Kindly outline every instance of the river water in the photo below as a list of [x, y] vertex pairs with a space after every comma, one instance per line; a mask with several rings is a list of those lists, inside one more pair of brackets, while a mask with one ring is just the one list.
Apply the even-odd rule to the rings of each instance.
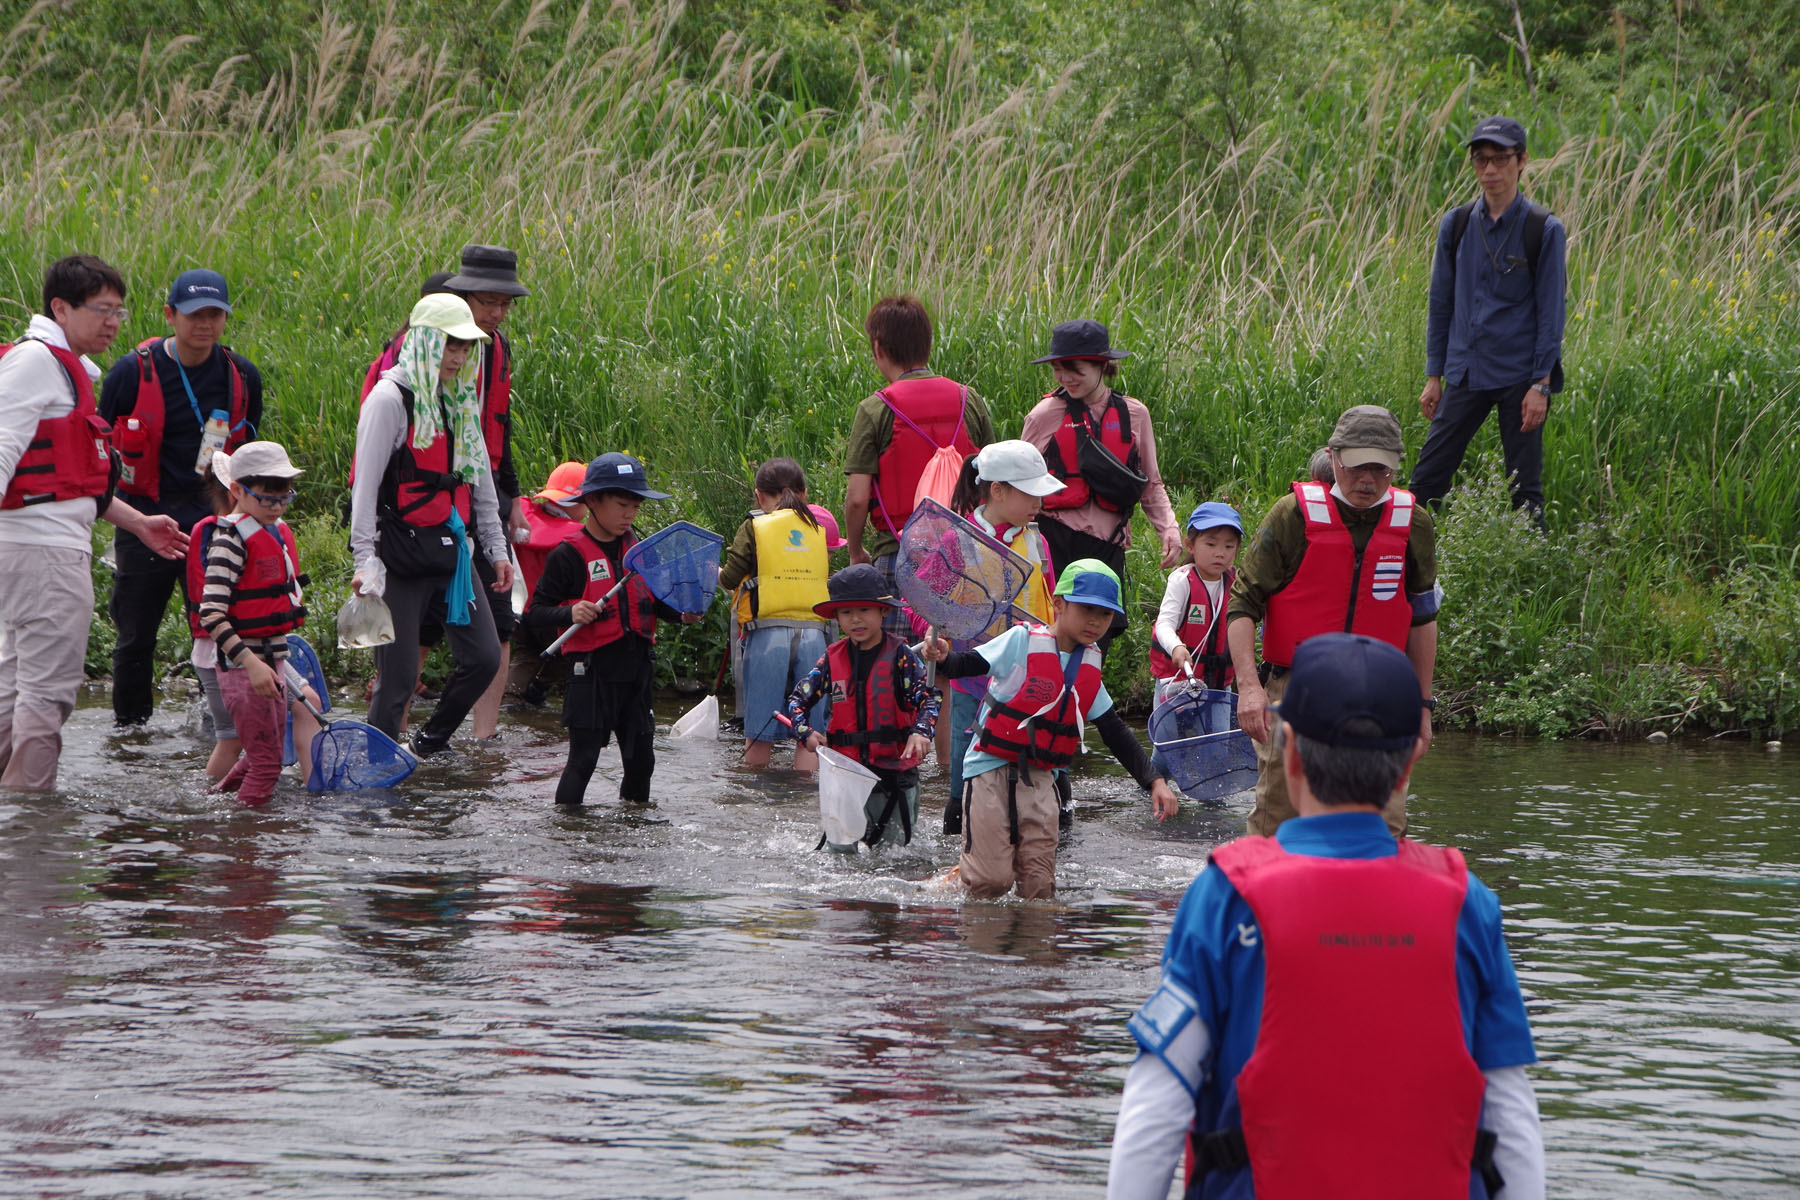
[[[146, 731], [114, 735], [105, 706], [81, 708], [69, 727], [62, 796], [0, 795], [0, 1195], [43, 1197], [351, 1197], [1096, 1196], [1102, 1191], [1118, 1090], [1133, 1050], [1124, 1021], [1151, 989], [1173, 906], [1213, 845], [1242, 831], [1242, 812], [1193, 807], [1160, 827], [1127, 779], [1085, 763], [1054, 904], [966, 903], [929, 880], [955, 859], [946, 838], [857, 858], [814, 853], [816, 806], [808, 779], [736, 768], [737, 742], [660, 742], [654, 809], [627, 813], [609, 799], [618, 760], [609, 750], [584, 815], [560, 815], [548, 801], [563, 755], [554, 718], [514, 719], [502, 747], [427, 766], [395, 793], [316, 797], [285, 789], [267, 811], [242, 812], [198, 787], [205, 749], [180, 713], [160, 714]], [[1760, 747], [1558, 745], [1444, 738], [1419, 769], [1411, 811], [1416, 835], [1460, 846], [1502, 898], [1543, 1061], [1536, 1071], [1555, 1197], [1800, 1196], [1800, 769]]]

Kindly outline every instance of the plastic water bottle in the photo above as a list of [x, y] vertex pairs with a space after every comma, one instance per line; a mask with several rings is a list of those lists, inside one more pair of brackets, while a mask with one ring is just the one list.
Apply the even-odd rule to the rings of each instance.
[[204, 425], [201, 444], [195, 467], [196, 473], [203, 476], [211, 465], [213, 453], [225, 450], [228, 439], [230, 426], [228, 413], [223, 410], [214, 410]]

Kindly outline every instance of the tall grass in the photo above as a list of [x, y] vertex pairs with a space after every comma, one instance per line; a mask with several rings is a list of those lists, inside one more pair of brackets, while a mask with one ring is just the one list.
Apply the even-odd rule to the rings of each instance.
[[[755, 462], [780, 452], [809, 465], [816, 499], [840, 502], [842, 441], [852, 404], [874, 386], [859, 322], [878, 294], [912, 289], [939, 314], [936, 364], [985, 394], [1009, 432], [1049, 382], [1028, 365], [1057, 319], [1093, 314], [1133, 351], [1123, 382], [1155, 412], [1162, 467], [1178, 505], [1218, 496], [1259, 514], [1297, 473], [1347, 403], [1390, 404], [1417, 446], [1425, 289], [1436, 214], [1472, 193], [1458, 141], [1473, 112], [1508, 104], [1530, 124], [1538, 151], [1526, 182], [1571, 228], [1569, 379], [1548, 427], [1547, 484], [1556, 534], [1531, 549], [1542, 561], [1583, 552], [1583, 522], [1623, 531], [1643, 609], [1599, 642], [1563, 601], [1534, 604], [1543, 646], [1566, 634], [1596, 648], [1596, 696], [1642, 661], [1685, 663], [1701, 644], [1670, 634], [1654, 600], [1673, 585], [1703, 613], [1727, 611], [1731, 566], [1793, 543], [1800, 504], [1800, 370], [1793, 223], [1800, 145], [1794, 105], [1715, 113], [1700, 97], [1653, 95], [1567, 111], [1505, 95], [1450, 61], [1406, 71], [1332, 62], [1292, 102], [1220, 154], [1121, 153], [1078, 62], [1059, 78], [996, 84], [969, 39], [948, 42], [924, 71], [893, 72], [872, 48], [850, 107], [813, 111], [767, 91], [776, 56], [727, 37], [701, 71], [671, 50], [674, 5], [617, 6], [519, 26], [512, 59], [549, 62], [515, 108], [494, 109], [486, 80], [394, 26], [326, 16], [308, 58], [252, 90], [233, 61], [204, 79], [167, 68], [176, 45], [147, 46], [135, 79], [96, 79], [31, 110], [0, 81], [13, 137], [0, 147], [0, 305], [22, 322], [46, 259], [78, 249], [105, 254], [134, 281], [131, 341], [159, 330], [158, 289], [182, 267], [203, 263], [227, 272], [235, 293], [231, 339], [262, 366], [272, 399], [268, 425], [312, 470], [311, 511], [332, 513], [351, 449], [360, 368], [407, 309], [419, 278], [475, 239], [515, 246], [533, 294], [510, 319], [520, 353], [517, 451], [526, 476], [614, 447], [639, 452], [679, 496], [672, 509], [727, 529], [742, 509]], [[1529, 651], [1491, 657], [1448, 639], [1441, 676], [1470, 690], [1463, 717], [1482, 724], [1485, 687], [1505, 688], [1537, 669]], [[1446, 627], [1493, 593], [1478, 561], [1458, 561]], [[1446, 556], [1490, 524], [1473, 499], [1444, 521]], [[31, 39], [18, 31], [0, 49], [0, 79], [26, 77]], [[1141, 654], [1116, 653], [1110, 668], [1122, 694], [1142, 693]], [[681, 670], [710, 669], [710, 631], [677, 643]], [[1145, 607], [1159, 594], [1156, 563], [1135, 555], [1133, 589]], [[1794, 723], [1781, 701], [1757, 729]]]

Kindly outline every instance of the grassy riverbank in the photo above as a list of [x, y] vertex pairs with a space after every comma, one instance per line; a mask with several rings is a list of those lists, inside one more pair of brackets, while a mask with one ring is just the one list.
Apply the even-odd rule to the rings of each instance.
[[[936, 364], [986, 394], [1008, 433], [1048, 383], [1031, 359], [1057, 319], [1094, 314], [1134, 351], [1122, 383], [1150, 403], [1176, 507], [1220, 497], [1260, 515], [1350, 402], [1390, 404], [1417, 447], [1425, 281], [1435, 215], [1471, 191], [1457, 137], [1479, 111], [1511, 110], [1533, 131], [1527, 187], [1571, 227], [1569, 378], [1546, 435], [1552, 535], [1542, 540], [1511, 520], [1489, 459], [1442, 523], [1446, 606], [1439, 672], [1450, 723], [1531, 733], [1733, 730], [1759, 735], [1800, 726], [1796, 528], [1800, 515], [1800, 326], [1793, 198], [1800, 193], [1800, 114], [1793, 91], [1748, 104], [1713, 80], [1640, 68], [1610, 91], [1573, 58], [1538, 61], [1535, 96], [1518, 70], [1414, 52], [1426, 34], [1363, 30], [1335, 56], [1263, 82], [1238, 120], [1160, 124], [1110, 61], [991, 46], [990, 35], [873, 43], [819, 109], [795, 61], [726, 37], [709, 56], [685, 48], [681, 9], [643, 8], [536, 23], [485, 76], [453, 34], [314, 20], [291, 63], [206, 60], [187, 42], [147, 42], [136, 67], [59, 82], [29, 21], [0, 50], [0, 101], [16, 136], [0, 149], [0, 312], [22, 324], [45, 259], [81, 248], [109, 257], [133, 280], [133, 316], [119, 347], [160, 329], [159, 289], [179, 268], [204, 262], [229, 274], [237, 306], [230, 339], [262, 366], [272, 399], [269, 427], [310, 470], [303, 548], [327, 618], [348, 575], [337, 511], [363, 364], [406, 309], [419, 279], [473, 237], [517, 246], [533, 294], [508, 325], [520, 348], [518, 454], [526, 476], [613, 447], [639, 452], [679, 498], [655, 513], [730, 528], [761, 458], [790, 453], [810, 468], [815, 498], [842, 505], [841, 455], [851, 405], [875, 384], [859, 329], [865, 307], [886, 290], [917, 290], [940, 317]], [[723, 617], [673, 639], [671, 669], [711, 680]], [[1121, 695], [1144, 692], [1142, 626], [1108, 665]], [[1140, 552], [1130, 580], [1141, 612], [1154, 608], [1161, 572]]]

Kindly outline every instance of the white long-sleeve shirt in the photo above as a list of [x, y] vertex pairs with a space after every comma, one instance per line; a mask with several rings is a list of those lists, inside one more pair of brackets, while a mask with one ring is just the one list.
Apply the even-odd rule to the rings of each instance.
[[[0, 495], [11, 485], [14, 472], [42, 420], [64, 416], [74, 409], [77, 398], [67, 373], [45, 344], [70, 349], [63, 330], [56, 322], [40, 314], [32, 317], [24, 339], [0, 358]], [[91, 529], [98, 515], [94, 499], [83, 497], [0, 510], [0, 546], [35, 546], [91, 552]], [[99, 380], [100, 369], [83, 355], [81, 362], [91, 381]]]
[[[1176, 568], [1168, 577], [1153, 631], [1154, 638], [1165, 653], [1171, 654], [1183, 644], [1179, 635], [1179, 629], [1185, 622], [1190, 593], [1189, 579], [1196, 571], [1191, 563]], [[1223, 619], [1225, 598], [1224, 579], [1212, 581], [1202, 581], [1207, 590], [1211, 611]]]

